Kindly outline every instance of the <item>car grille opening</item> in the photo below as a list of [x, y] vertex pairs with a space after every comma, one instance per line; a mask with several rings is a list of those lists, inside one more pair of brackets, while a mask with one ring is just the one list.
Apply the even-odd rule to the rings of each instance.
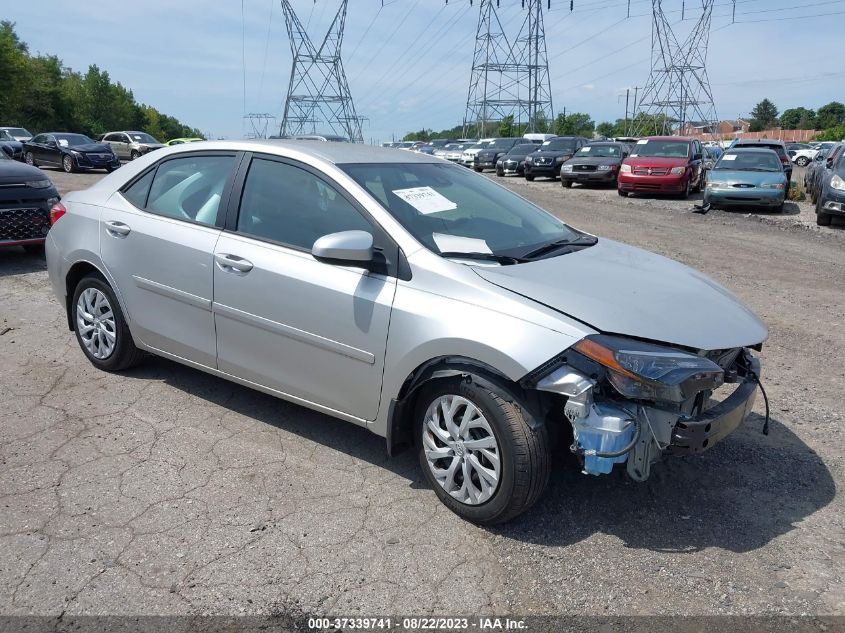
[[48, 213], [42, 209], [36, 208], [18, 208], [16, 209], [0, 209], [0, 242], [7, 241], [19, 241], [44, 238], [49, 230], [50, 222]]

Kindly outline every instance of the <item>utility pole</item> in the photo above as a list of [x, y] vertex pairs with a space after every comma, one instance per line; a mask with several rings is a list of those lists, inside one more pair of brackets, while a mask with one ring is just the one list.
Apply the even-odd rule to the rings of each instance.
[[524, 0], [525, 17], [515, 39], [509, 39], [496, 12], [500, 0], [480, 0], [476, 41], [464, 120], [464, 136], [468, 135], [469, 128], [475, 125], [481, 137], [489, 133], [490, 127], [508, 116], [513, 116], [516, 125], [526, 124], [528, 131], [538, 131], [544, 121], [546, 127], [553, 122], [553, 112], [543, 18], [543, 0]]
[[[347, 11], [348, 0], [342, 0], [329, 29], [318, 48], [314, 45], [292, 7], [289, 0], [281, 0], [293, 58], [290, 81], [285, 102], [283, 119], [280, 129], [281, 136], [326, 132], [346, 137], [352, 142], [363, 143], [362, 120], [356, 113], [341, 57], [341, 48]], [[317, 129], [318, 124], [326, 128]]]
[[663, 0], [652, 0], [652, 50], [651, 71], [639, 103], [635, 105], [634, 119], [631, 131], [634, 135], [657, 133], [660, 126], [664, 130], [673, 123], [677, 123], [679, 133], [689, 122], [705, 125], [716, 131], [718, 126], [718, 120], [706, 67], [712, 13], [715, 0], [701, 0], [701, 9], [697, 20], [685, 39], [681, 41], [667, 18], [663, 8]]

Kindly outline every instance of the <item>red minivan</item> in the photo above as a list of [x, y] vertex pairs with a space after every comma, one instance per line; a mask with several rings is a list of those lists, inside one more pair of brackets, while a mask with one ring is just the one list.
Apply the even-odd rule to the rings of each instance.
[[633, 145], [630, 155], [622, 162], [618, 179], [618, 193], [625, 198], [630, 193], [679, 194], [686, 197], [692, 192], [697, 192], [701, 190], [705, 181], [705, 172], [702, 147], [698, 139], [670, 136], [657, 136], [640, 139]]

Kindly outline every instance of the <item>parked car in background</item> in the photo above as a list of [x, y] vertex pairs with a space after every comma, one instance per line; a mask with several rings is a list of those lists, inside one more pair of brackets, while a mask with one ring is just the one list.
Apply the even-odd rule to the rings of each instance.
[[704, 193], [704, 204], [716, 208], [743, 206], [741, 207], [756, 206], [778, 211], [782, 211], [789, 182], [783, 170], [780, 158], [774, 151], [766, 148], [749, 148], [735, 147], [724, 154], [707, 176]]
[[423, 154], [430, 155], [434, 155], [437, 148], [430, 144], [424, 144], [426, 145], [421, 145], [412, 150]]
[[440, 149], [450, 144], [457, 142], [455, 139], [432, 139], [428, 144], [436, 149]]
[[525, 180], [532, 181], [537, 177], [547, 177], [553, 180], [559, 176], [562, 164], [573, 156], [580, 148], [589, 142], [586, 138], [571, 136], [559, 136], [545, 141], [538, 147], [536, 152], [531, 154], [526, 158], [525, 167]]
[[23, 143], [15, 139], [7, 130], [0, 128], [0, 150], [6, 153], [11, 159], [22, 161], [23, 159]]
[[804, 188], [806, 193], [810, 198], [814, 204], [816, 200], [813, 190], [816, 182], [817, 171], [824, 168], [824, 162], [830, 150], [829, 149], [820, 149], [813, 159], [807, 166], [804, 173]]
[[833, 166], [845, 150], [845, 143], [835, 143], [821, 161], [817, 164], [813, 170], [809, 190], [810, 198], [812, 203], [816, 204], [821, 193], [825, 180]]
[[692, 192], [698, 192], [703, 188], [706, 174], [703, 149], [699, 141], [691, 138], [668, 136], [656, 136], [638, 140], [620, 167], [617, 190], [620, 196], [627, 197], [630, 193], [679, 194], [685, 198]]
[[[704, 274], [665, 257], [579, 231], [488, 178], [428, 156], [364, 146], [233, 141], [208, 143], [199, 151], [187, 145], [140, 158], [87, 190], [69, 193], [47, 239], [46, 258], [51, 287], [84, 355], [97, 371], [117, 372], [138, 364], [149, 352], [367, 428], [385, 439], [388, 454], [412, 449], [434, 495], [460, 518], [482, 524], [502, 523], [528, 510], [544, 493], [555, 458], [553, 438], [568, 438], [580, 470], [592, 476], [621, 471], [642, 482], [665, 456], [699, 454], [735, 431], [753, 408], [761, 368], [755, 353], [769, 337], [767, 327], [732, 294]], [[707, 464], [683, 476], [690, 499]], [[110, 380], [116, 392], [125, 383], [156, 379], [139, 374]], [[326, 438], [338, 435], [315, 424], [308, 433]], [[677, 476], [684, 463], [674, 465], [666, 476]]]
[[29, 252], [40, 252], [51, 224], [51, 209], [59, 200], [59, 195], [55, 187], [47, 175], [37, 168], [14, 161], [3, 152], [0, 152], [0, 247], [21, 245]]
[[527, 156], [535, 152], [538, 148], [538, 144], [533, 142], [528, 143], [521, 143], [515, 146], [497, 160], [496, 167], [496, 174], [503, 177], [510, 174], [515, 174], [520, 176], [524, 175], [525, 160]]
[[33, 134], [24, 128], [9, 126], [0, 126], [0, 130], [7, 132], [15, 141], [24, 142], [28, 141], [32, 138]]
[[812, 148], [808, 146], [809, 147], [795, 150], [787, 150], [793, 163], [801, 167], [806, 167], [815, 157], [819, 153], [819, 149]]
[[455, 163], [460, 163], [462, 159], [464, 151], [473, 146], [476, 142], [468, 142], [466, 143], [457, 143], [448, 145], [442, 150], [445, 154], [441, 157]]
[[486, 169], [496, 169], [496, 165], [500, 157], [504, 156], [508, 151], [518, 144], [523, 139], [510, 137], [511, 138], [497, 138], [488, 143], [488, 145], [475, 154], [473, 161], [473, 169], [477, 172], [482, 172]]
[[522, 138], [526, 141], [535, 144], [540, 145], [546, 141], [556, 137], [557, 135], [553, 134], [539, 133], [525, 133]]
[[33, 166], [52, 166], [62, 168], [65, 172], [70, 173], [83, 169], [103, 169], [110, 172], [120, 167], [120, 160], [108, 144], [95, 142], [87, 136], [80, 134], [55, 132], [39, 134], [24, 144], [24, 155], [26, 163]]
[[487, 147], [489, 143], [496, 139], [492, 138], [484, 138], [466, 148], [463, 152], [460, 161], [461, 164], [467, 167], [472, 167], [474, 163], [474, 159], [476, 154]]
[[395, 146], [397, 149], [410, 150], [416, 145], [417, 141], [401, 141], [403, 142], [398, 142]]
[[172, 139], [166, 142], [164, 146], [171, 146], [178, 145], [186, 143], [199, 142], [206, 139], [195, 137], [182, 137], [178, 138]]
[[349, 140], [345, 137], [337, 135], [309, 134], [311, 135], [296, 135], [288, 137], [292, 140], [310, 140], [324, 142], [349, 142]]
[[616, 185], [620, 167], [622, 162], [629, 154], [631, 150], [630, 145], [609, 141], [593, 142], [580, 148], [573, 157], [563, 163], [560, 173], [561, 185], [566, 188], [571, 188], [574, 183], [586, 184], [591, 183]]
[[793, 169], [792, 162], [786, 150], [786, 144], [782, 141], [771, 139], [740, 139], [733, 145], [732, 149], [743, 147], [767, 148], [775, 151], [778, 155], [785, 173], [788, 181], [791, 181]]
[[166, 146], [145, 132], [133, 131], [120, 131], [118, 132], [111, 132], [104, 134], [101, 142], [109, 146], [118, 158], [124, 160], [134, 160], [140, 156], [159, 148]]
[[845, 151], [840, 151], [832, 166], [823, 174], [819, 189], [819, 193], [816, 205], [816, 220], [818, 225], [825, 226], [830, 225], [832, 216], [845, 217]]

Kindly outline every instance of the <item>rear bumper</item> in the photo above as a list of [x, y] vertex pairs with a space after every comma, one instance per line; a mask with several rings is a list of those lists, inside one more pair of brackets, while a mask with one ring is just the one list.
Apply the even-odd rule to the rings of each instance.
[[687, 181], [689, 177], [687, 174], [658, 176], [638, 175], [630, 173], [620, 173], [618, 177], [618, 190], [635, 193], [661, 193], [672, 194], [683, 193], [686, 188]]
[[[736, 430], [752, 410], [756, 398], [757, 382], [747, 375], [734, 392], [722, 402], [694, 418], [688, 417], [680, 419], [672, 431], [671, 442], [667, 451], [674, 456], [701, 452], [710, 448]], [[755, 375], [760, 376], [760, 361], [749, 355], [748, 362]]]

